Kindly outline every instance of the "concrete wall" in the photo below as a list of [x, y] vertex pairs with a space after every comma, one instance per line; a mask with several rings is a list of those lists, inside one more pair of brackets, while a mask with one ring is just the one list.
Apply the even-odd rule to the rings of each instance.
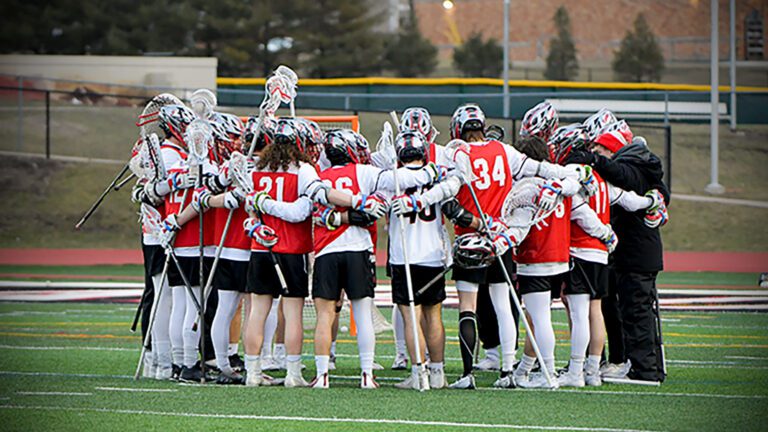
[[137, 86], [157, 86], [179, 88], [216, 88], [217, 59], [205, 57], [155, 57], [133, 56], [97, 56], [93, 55], [81, 56], [59, 55], [0, 55], [0, 74], [5, 74], [54, 79], [79, 80]]

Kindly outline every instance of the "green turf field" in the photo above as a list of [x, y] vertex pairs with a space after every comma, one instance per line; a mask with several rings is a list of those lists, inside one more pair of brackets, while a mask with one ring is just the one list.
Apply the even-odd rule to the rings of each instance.
[[[488, 389], [496, 374], [478, 374], [478, 391], [432, 391], [425, 394], [392, 388], [392, 383], [406, 374], [387, 370], [378, 373], [381, 390], [369, 391], [359, 390], [355, 342], [347, 333], [340, 334], [338, 368], [327, 392], [302, 389], [196, 386], [131, 379], [139, 353], [139, 339], [128, 330], [135, 306], [127, 304], [56, 304], [0, 303], [0, 420], [3, 430], [181, 430], [342, 430], [469, 430], [485, 428], [568, 430], [764, 430], [768, 420], [768, 314], [669, 312], [663, 317], [670, 376], [662, 388], [608, 385], [598, 388], [550, 391]], [[447, 310], [445, 319], [448, 334], [446, 372], [451, 380], [459, 374], [460, 364], [456, 335], [456, 311]], [[553, 314], [558, 341], [558, 365], [562, 365], [568, 356], [567, 325], [563, 312]], [[392, 362], [392, 333], [378, 335], [377, 361], [387, 366]], [[312, 345], [308, 338], [304, 347], [307, 379], [313, 376]]]

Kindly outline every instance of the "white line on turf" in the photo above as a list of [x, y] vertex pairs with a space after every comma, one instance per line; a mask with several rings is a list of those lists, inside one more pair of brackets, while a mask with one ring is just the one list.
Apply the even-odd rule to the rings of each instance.
[[94, 393], [86, 392], [45, 392], [23, 391], [19, 391], [15, 394], [26, 396], [92, 396]]
[[216, 419], [307, 422], [312, 423], [356, 423], [417, 426], [500, 429], [547, 430], [620, 432], [650, 432], [646, 430], [564, 426], [551, 426], [508, 424], [476, 423], [449, 422], [443, 421], [427, 421], [396, 419], [348, 418], [303, 417], [293, 416], [280, 416], [233, 414], [219, 414], [176, 412], [134, 410], [120, 409], [60, 407], [50, 406], [0, 405], [0, 409], [21, 409], [84, 412], [82, 411], [118, 414], [146, 415]]
[[725, 356], [725, 358], [734, 359], [755, 360], [768, 360], [768, 357], [762, 356]]
[[139, 352], [141, 348], [131, 348], [109, 347], [87, 346], [31, 346], [9, 345], [0, 345], [0, 349], [31, 350], [66, 350], [89, 351], [116, 351]]
[[139, 388], [129, 388], [107, 387], [95, 387], [96, 390], [106, 391], [125, 392], [177, 392], [177, 389], [161, 389]]

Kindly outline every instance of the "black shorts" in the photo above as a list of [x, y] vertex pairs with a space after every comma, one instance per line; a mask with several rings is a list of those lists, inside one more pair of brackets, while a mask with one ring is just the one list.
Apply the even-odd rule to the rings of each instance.
[[308, 297], [308, 261], [306, 254], [286, 254], [274, 253], [287, 286], [287, 292], [283, 292], [276, 268], [268, 252], [252, 252], [248, 266], [246, 292], [263, 295], [270, 295], [275, 298], [280, 296], [300, 298]]
[[[445, 280], [444, 274], [440, 278], [421, 294], [417, 294], [419, 290], [436, 277], [442, 274], [444, 269], [443, 267], [432, 267], [417, 265], [410, 265], [414, 294], [414, 301], [416, 305], [424, 305], [429, 306], [441, 303], [446, 299]], [[393, 303], [399, 305], [408, 305], [409, 303], [405, 271], [405, 265], [391, 265], [392, 281], [392, 295]]]
[[218, 290], [245, 292], [246, 290], [249, 262], [245, 261], [237, 261], [225, 259], [220, 259], [213, 280], [213, 287]]
[[[199, 257], [178, 257], [179, 266], [186, 276], [192, 287], [193, 286], [200, 286], [199, 279]], [[172, 258], [169, 264], [168, 276], [169, 286], [181, 286], [185, 285], [183, 280]], [[212, 261], [204, 257], [203, 269], [204, 273], [203, 277], [207, 280], [211, 267]]]
[[354, 300], [373, 296], [376, 283], [374, 256], [369, 251], [357, 251], [355, 252], [339, 252], [325, 254], [315, 259], [313, 274], [312, 298], [320, 298], [330, 300], [340, 300], [341, 290], [345, 291], [347, 298]]
[[[498, 260], [494, 260], [493, 264], [487, 268], [477, 269], [466, 269], [454, 264], [452, 275], [452, 280], [457, 281], [463, 281], [481, 284], [506, 283], [506, 279]], [[501, 257], [504, 263], [510, 278], [516, 271], [516, 266], [513, 260], [512, 250], [511, 249]]]
[[163, 247], [159, 245], [148, 245], [142, 244], [142, 248], [145, 272], [149, 277], [162, 273], [166, 257], [165, 252]]
[[564, 290], [566, 294], [590, 294], [590, 300], [602, 299], [607, 296], [608, 285], [609, 281], [608, 265], [583, 260], [578, 258], [572, 258], [571, 270], [566, 280], [566, 286]]
[[564, 282], [567, 278], [567, 273], [551, 276], [533, 276], [517, 275], [517, 284], [520, 295], [541, 292], [551, 292], [552, 298], [559, 298], [561, 289]]

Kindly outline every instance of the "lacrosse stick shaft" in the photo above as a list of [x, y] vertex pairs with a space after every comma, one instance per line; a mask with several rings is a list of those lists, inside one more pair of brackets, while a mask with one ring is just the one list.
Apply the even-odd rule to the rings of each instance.
[[143, 341], [142, 347], [139, 360], [134, 377], [135, 380], [139, 380], [145, 356], [146, 356], [146, 348], [149, 343], [152, 330], [155, 321], [157, 309], [163, 290], [169, 266], [168, 258], [166, 260], [160, 281], [160, 286], [157, 290], [154, 297], [152, 307], [150, 313], [150, 317], [146, 335]]
[[[409, 304], [409, 313], [411, 321], [411, 325], [413, 342], [416, 364], [419, 370], [419, 390], [423, 392], [427, 389], [423, 382], [423, 377], [425, 377], [425, 368], [422, 360], [420, 348], [420, 342], [418, 329], [420, 324], [417, 320], [416, 315], [415, 299], [409, 258], [408, 255], [408, 242], [406, 237], [405, 220], [402, 214], [398, 214], [398, 219], [400, 227], [401, 243]], [[400, 197], [401, 191], [399, 181], [397, 174], [397, 161], [395, 161], [393, 169], [393, 176], [395, 187], [395, 194]], [[391, 111], [390, 114], [396, 127], [399, 127], [399, 122], [395, 111]]]
[[[204, 211], [200, 207], [199, 216], [199, 285], [201, 305], [198, 316], [198, 320], [200, 324], [200, 337], [201, 359], [201, 369], [202, 373], [201, 384], [205, 381], [206, 344], [205, 343], [205, 318], [204, 316], [207, 299], [204, 289], [204, 229]], [[198, 188], [203, 187], [203, 163], [198, 163]]]
[[667, 374], [667, 368], [665, 350], [663, 339], [662, 322], [660, 314], [660, 309], [658, 291], [656, 289], [654, 309], [656, 321], [657, 329], [657, 334], [660, 351], [663, 372], [666, 377]]
[[[206, 282], [204, 292], [204, 297], [203, 310], [205, 313], [205, 309], [207, 306], [207, 300], [212, 290], [212, 285], [214, 277], [220, 258], [226, 237], [230, 227], [233, 216], [234, 209], [231, 209], [229, 213], [224, 227], [222, 233], [222, 237], [216, 251], [214, 259], [209, 276]], [[193, 326], [193, 331], [196, 331], [198, 322], [195, 322]]]
[[[516, 308], [522, 319], [524, 326], [542, 370], [549, 386], [554, 388], [554, 380], [544, 361], [538, 345], [527, 319], [525, 319], [525, 315], [521, 304], [513, 285], [509, 274], [501, 256], [497, 255], [496, 260], [501, 269], [510, 292]], [[490, 237], [491, 234], [486, 222], [485, 215], [483, 211], [471, 182], [465, 181], [467, 187], [477, 210], [483, 232]]]
[[101, 204], [105, 198], [120, 180], [124, 174], [128, 171], [129, 167], [128, 162], [126, 164], [107, 187], [84, 215], [77, 223], [75, 226], [75, 230], [79, 230], [86, 221], [88, 220]]
[[445, 277], [445, 276], [452, 268], [452, 266], [448, 266], [438, 275], [429, 281], [415, 293], [415, 296], [420, 296], [441, 279]]
[[133, 334], [136, 331], [140, 317], [148, 296], [148, 292], [145, 288], [145, 291], [143, 292], [134, 317], [130, 330]]
[[121, 181], [113, 187], [113, 191], [118, 191], [129, 182], [136, 177], [133, 173], [132, 174]]

